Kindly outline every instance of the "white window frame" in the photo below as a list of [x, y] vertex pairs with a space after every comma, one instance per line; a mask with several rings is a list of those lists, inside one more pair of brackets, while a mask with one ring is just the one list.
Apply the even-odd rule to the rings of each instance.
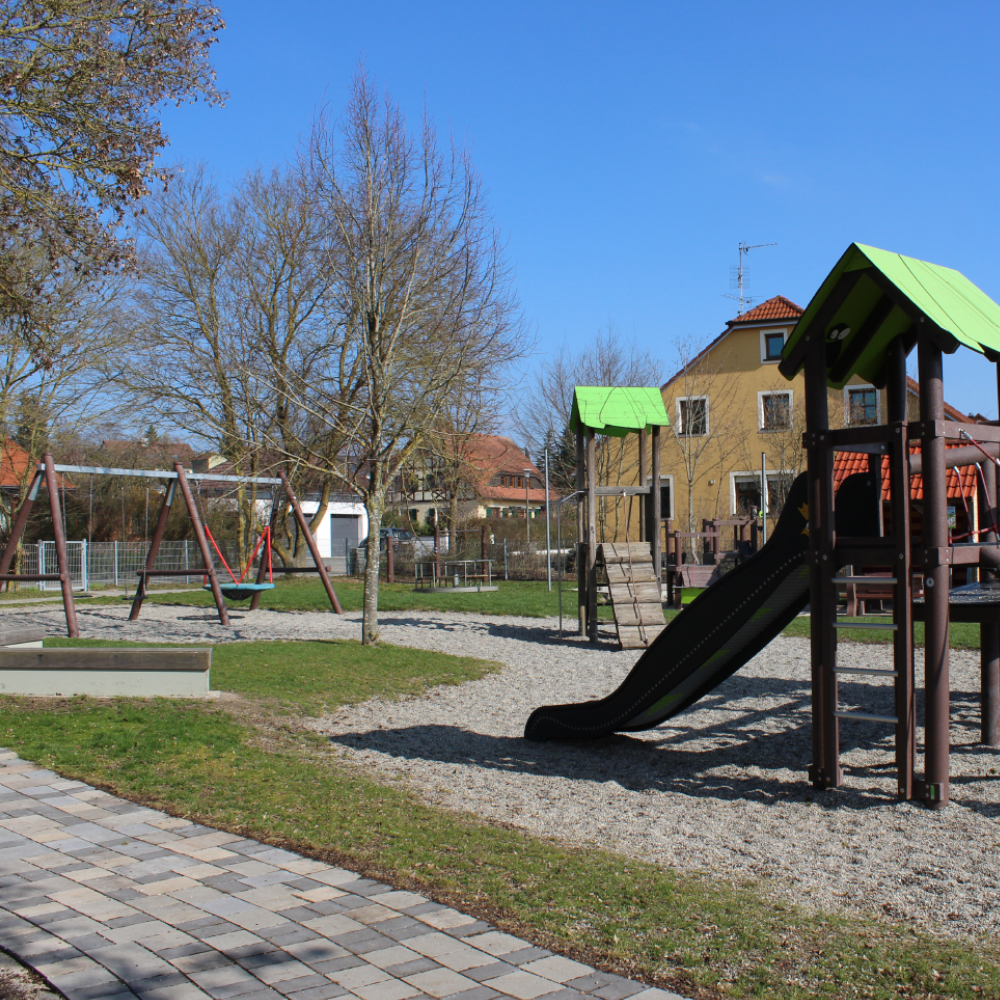
[[[661, 519], [674, 519], [674, 511], [676, 504], [676, 497], [674, 485], [674, 474], [660, 474], [661, 487], [664, 484], [668, 485], [670, 490], [670, 511], [664, 511], [661, 507]], [[646, 485], [652, 486], [652, 477], [648, 475]]]
[[[735, 471], [730, 473], [730, 508], [732, 517], [737, 517], [736, 486], [737, 481], [753, 480], [759, 486], [762, 472], [758, 469], [747, 471]], [[769, 518], [777, 517], [781, 512], [772, 510], [770, 503], [770, 486], [768, 480], [773, 477], [784, 476], [794, 476], [794, 470], [765, 468], [765, 498], [767, 502], [767, 513]]]
[[882, 424], [882, 413], [881, 406], [882, 402], [881, 393], [874, 385], [866, 383], [847, 384], [843, 389], [844, 423], [845, 427], [858, 426], [870, 426], [867, 425], [852, 424], [851, 417], [850, 394], [853, 391], [874, 391], [876, 400], [876, 424]]
[[[677, 436], [682, 438], [691, 437], [708, 437], [711, 433], [709, 395], [693, 395], [691, 396], [680, 396], [675, 398], [675, 405], [678, 431]], [[703, 401], [705, 406], [705, 430], [703, 434], [690, 434], [684, 433], [684, 422], [682, 418], [681, 403], [684, 402], [696, 401], [698, 400]]]
[[[790, 430], [793, 411], [793, 390], [789, 389], [779, 389], [777, 390], [762, 390], [757, 392], [758, 400], [758, 427], [759, 433], [773, 433]], [[763, 402], [765, 396], [775, 396], [777, 395], [784, 395], [788, 397], [789, 426], [784, 428], [776, 428], [766, 429], [764, 425], [764, 409]]]
[[783, 338], [783, 343], [787, 343], [790, 332], [788, 328], [770, 328], [766, 327], [761, 329], [759, 334], [760, 340], [760, 354], [761, 364], [776, 364], [780, 363], [780, 357], [775, 359], [768, 359], [766, 348], [766, 337], [777, 334], [782, 334]]

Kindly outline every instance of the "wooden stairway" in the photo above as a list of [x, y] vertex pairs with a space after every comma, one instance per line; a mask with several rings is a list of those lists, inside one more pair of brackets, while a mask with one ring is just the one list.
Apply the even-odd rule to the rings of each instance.
[[635, 542], [631, 543], [604, 543], [598, 546], [596, 560], [598, 572], [603, 569], [606, 576], [621, 649], [646, 648], [665, 627], [660, 586], [654, 570], [649, 542]]

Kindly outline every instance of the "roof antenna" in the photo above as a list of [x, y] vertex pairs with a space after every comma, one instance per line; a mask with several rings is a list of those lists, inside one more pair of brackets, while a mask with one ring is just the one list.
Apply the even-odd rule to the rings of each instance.
[[739, 252], [739, 264], [730, 268], [730, 287], [738, 290], [738, 294], [729, 294], [724, 296], [739, 302], [739, 317], [744, 314], [746, 306], [751, 305], [755, 298], [745, 294], [748, 275], [742, 259], [753, 249], [777, 245], [777, 243], [750, 245], [741, 242], [738, 246]]

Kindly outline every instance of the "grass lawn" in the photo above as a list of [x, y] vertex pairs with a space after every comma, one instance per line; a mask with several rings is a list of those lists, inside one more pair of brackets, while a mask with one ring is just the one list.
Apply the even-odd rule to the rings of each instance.
[[[287, 723], [252, 722], [217, 703], [157, 701], [35, 701], [0, 697], [0, 744], [57, 771], [204, 823], [296, 849], [435, 896], [565, 952], [699, 996], [799, 1000], [808, 997], [922, 997], [975, 998], [1000, 995], [1000, 970], [992, 952], [965, 944], [939, 941], [908, 928], [850, 917], [814, 915], [772, 901], [756, 886], [735, 887], [708, 877], [684, 876], [595, 849], [576, 849], [420, 803], [404, 789], [377, 783], [347, 765], [326, 741]], [[390, 697], [416, 693], [423, 685], [467, 680], [495, 669], [491, 663], [388, 647], [370, 652], [352, 643], [223, 643], [213, 651], [213, 686], [237, 691], [246, 698], [308, 714], [378, 693]]]
[[[379, 608], [383, 611], [401, 611], [412, 610], [468, 612], [501, 616], [546, 617], [558, 615], [558, 595], [554, 584], [550, 594], [544, 581], [494, 581], [499, 589], [494, 592], [449, 594], [435, 594], [415, 591], [412, 583], [381, 583], [379, 589]], [[330, 611], [331, 607], [321, 582], [314, 576], [306, 579], [278, 579], [274, 590], [264, 592], [260, 607], [283, 611]], [[332, 583], [344, 611], [361, 611], [363, 597], [363, 581], [348, 577], [332, 577]], [[212, 595], [199, 587], [187, 592], [149, 594], [147, 601], [153, 603], [180, 604], [209, 607], [214, 606]], [[563, 614], [569, 628], [576, 619], [577, 611], [577, 593], [571, 589], [575, 584], [563, 583]], [[86, 603], [122, 603], [122, 597], [95, 597]], [[610, 605], [599, 607], [599, 617], [612, 620]]]

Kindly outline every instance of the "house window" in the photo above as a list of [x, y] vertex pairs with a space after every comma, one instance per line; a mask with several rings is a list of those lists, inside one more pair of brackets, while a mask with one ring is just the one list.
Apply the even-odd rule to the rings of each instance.
[[752, 507], [760, 510], [761, 504], [760, 479], [750, 476], [735, 476], [735, 497], [736, 515], [743, 517], [748, 517]]
[[788, 334], [788, 330], [762, 330], [761, 335], [761, 363], [775, 363], [781, 360], [783, 348]]
[[847, 408], [847, 423], [852, 426], [878, 424], [880, 419], [879, 414], [879, 402], [878, 391], [872, 386], [850, 387], [845, 388]]
[[761, 432], [788, 430], [791, 426], [791, 413], [792, 395], [791, 391], [778, 391], [776, 392], [762, 392], [758, 394], [759, 400], [759, 424]]
[[[733, 474], [733, 498], [736, 516], [750, 517], [750, 510], [754, 507], [760, 510], [762, 506], [760, 483], [760, 473]], [[769, 517], [776, 518], [783, 508], [790, 488], [795, 476], [793, 472], [768, 472], [766, 476], [767, 488], [767, 513]]]
[[698, 396], [696, 397], [682, 397], [677, 399], [677, 432], [679, 436], [706, 436], [709, 432], [708, 403], [708, 396]]

